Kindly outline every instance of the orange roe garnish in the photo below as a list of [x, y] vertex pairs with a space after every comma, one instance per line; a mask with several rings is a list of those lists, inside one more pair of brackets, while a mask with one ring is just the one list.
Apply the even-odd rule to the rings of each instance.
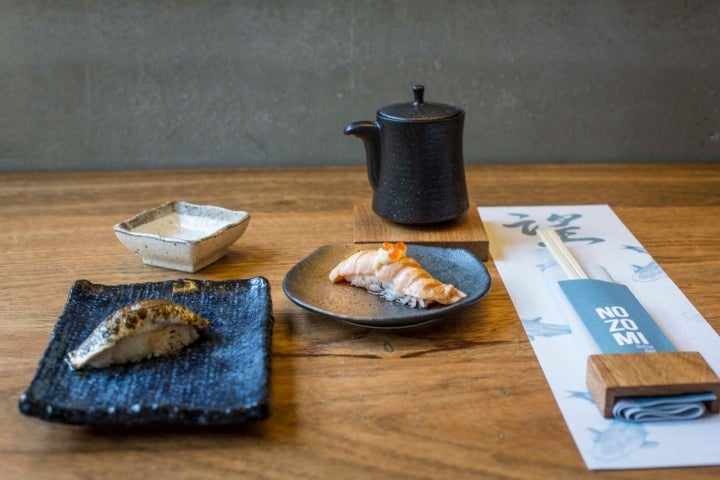
[[407, 248], [406, 244], [404, 242], [400, 241], [393, 246], [390, 242], [383, 242], [382, 249], [388, 252], [388, 258], [393, 261], [395, 261], [405, 256]]

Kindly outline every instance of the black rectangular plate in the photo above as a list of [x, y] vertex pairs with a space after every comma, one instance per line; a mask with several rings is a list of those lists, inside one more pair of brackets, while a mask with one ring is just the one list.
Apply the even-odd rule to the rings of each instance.
[[[269, 283], [263, 276], [249, 279], [218, 281], [181, 279], [162, 282], [106, 286], [79, 279], [73, 284], [64, 310], [54, 328], [48, 346], [28, 389], [20, 398], [19, 408], [22, 413], [51, 422], [92, 425], [139, 425], [143, 424], [210, 425], [234, 424], [263, 419], [269, 415], [270, 359], [273, 318]], [[67, 353], [77, 347], [107, 315], [126, 305], [145, 299], [165, 299], [186, 306], [211, 322], [197, 341], [173, 355], [99, 369], [73, 370], [65, 360]]]

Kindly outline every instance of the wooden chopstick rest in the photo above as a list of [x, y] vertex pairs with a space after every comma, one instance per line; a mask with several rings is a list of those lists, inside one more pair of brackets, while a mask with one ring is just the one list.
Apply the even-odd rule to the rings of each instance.
[[716, 399], [705, 403], [709, 413], [718, 413], [720, 409], [720, 379], [699, 352], [655, 352], [645, 353], [599, 354], [589, 356], [587, 365], [586, 380], [589, 391], [605, 418], [613, 418], [613, 408], [618, 398], [631, 397], [640, 397], [663, 396], [710, 392], [715, 394]]

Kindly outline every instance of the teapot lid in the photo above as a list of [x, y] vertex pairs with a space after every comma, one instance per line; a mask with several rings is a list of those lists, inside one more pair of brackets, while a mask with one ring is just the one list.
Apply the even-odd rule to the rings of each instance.
[[404, 122], [418, 122], [439, 121], [459, 116], [464, 114], [463, 110], [450, 105], [435, 103], [428, 103], [424, 102], [424, 91], [425, 87], [422, 85], [415, 85], [412, 87], [414, 95], [414, 102], [392, 104], [381, 109], [377, 112], [379, 116], [390, 120]]

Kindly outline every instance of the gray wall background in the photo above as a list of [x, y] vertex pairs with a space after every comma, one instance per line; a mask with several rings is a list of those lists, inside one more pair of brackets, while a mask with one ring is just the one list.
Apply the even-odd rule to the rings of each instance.
[[452, 104], [466, 109], [465, 162], [706, 161], [720, 159], [720, 2], [667, 0], [525, 1], [364, 1], [360, 0], [254, 1], [175, 0], [171, 1], [0, 0], [0, 171], [31, 170], [365, 164], [362, 142], [341, 132], [350, 121], [373, 119], [378, 107], [412, 99], [411, 84], [426, 84], [426, 100]]

